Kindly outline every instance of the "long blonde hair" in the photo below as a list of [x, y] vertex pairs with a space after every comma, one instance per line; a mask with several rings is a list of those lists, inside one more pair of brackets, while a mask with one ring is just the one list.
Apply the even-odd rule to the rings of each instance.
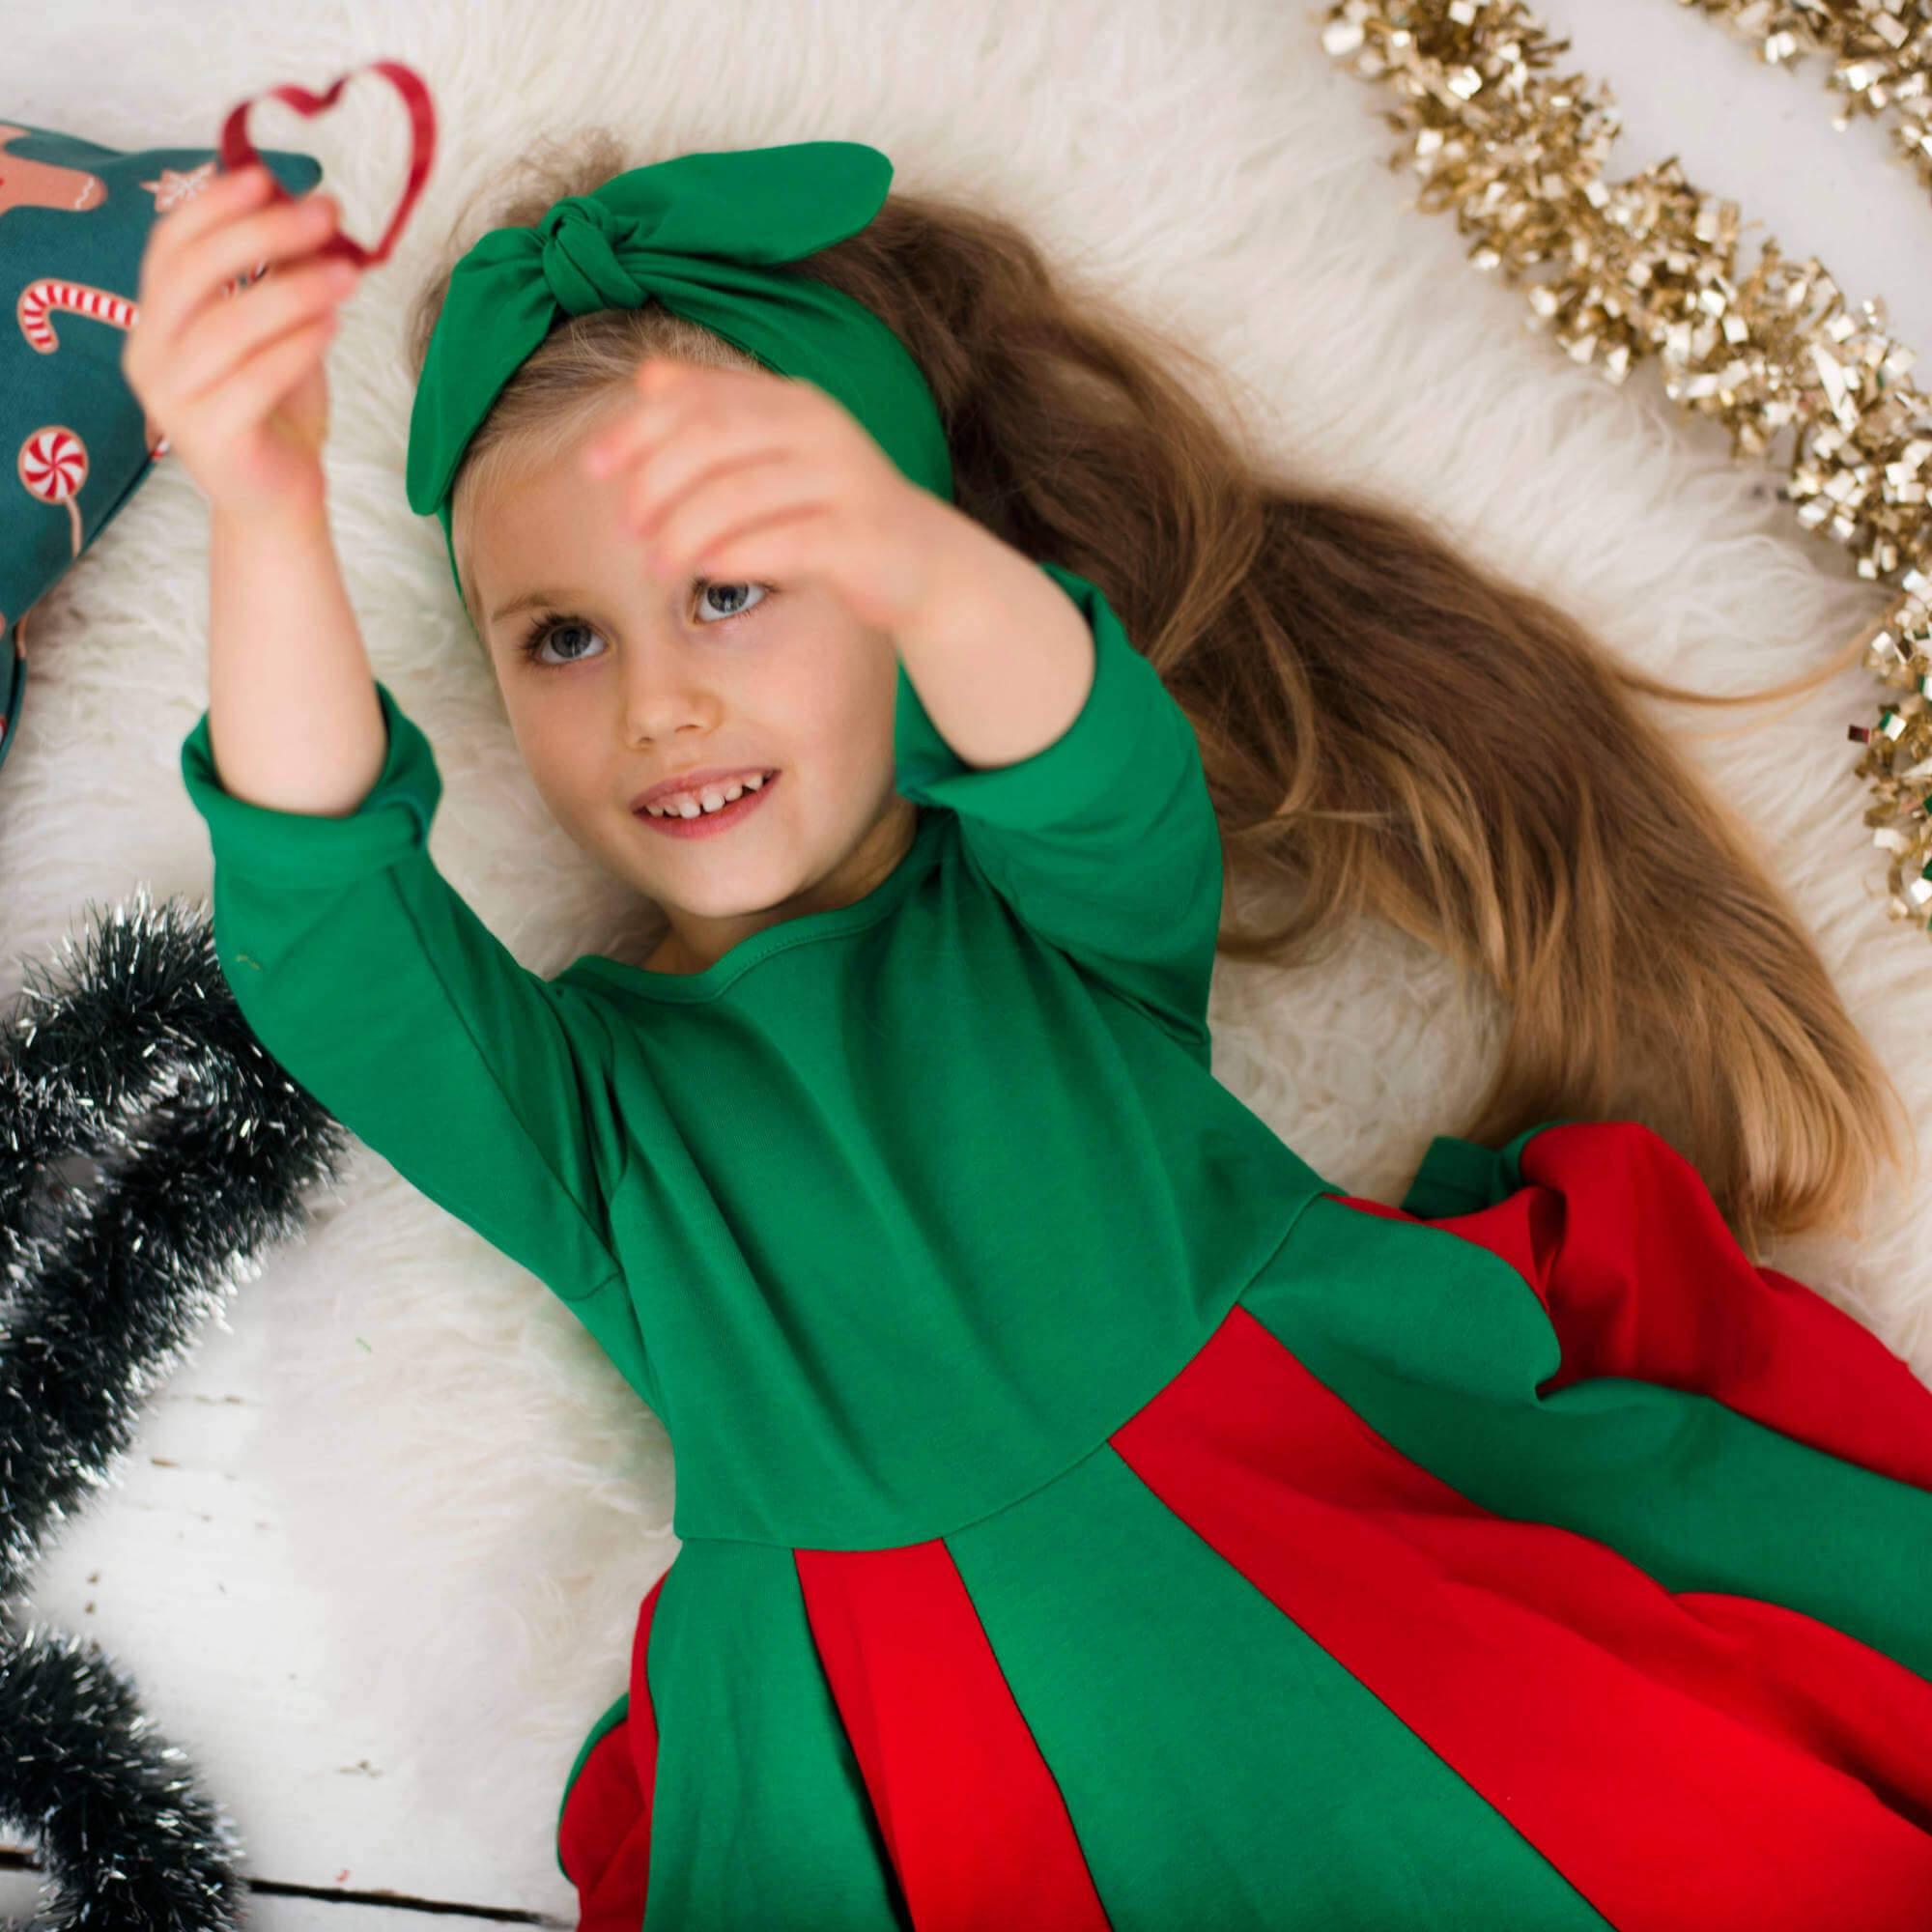
[[[1881, 1160], [1898, 1166], [1903, 1101], [1844, 1007], [1792, 903], [1755, 857], [1744, 829], [1635, 700], [1722, 705], [1802, 694], [1851, 664], [1863, 639], [1787, 684], [1735, 696], [1686, 691], [1629, 668], [1553, 604], [1463, 557], [1416, 514], [1339, 491], [1303, 489], [1218, 423], [1180, 373], [1218, 380], [1204, 358], [1092, 293], [1064, 288], [1025, 232], [999, 214], [952, 199], [894, 192], [866, 230], [799, 263], [884, 318], [924, 371], [948, 428], [959, 507], [1025, 554], [1065, 564], [1097, 583], [1195, 727], [1227, 865], [1285, 888], [1289, 910], [1269, 922], [1223, 924], [1221, 955], [1294, 966], [1323, 957], [1358, 912], [1374, 912], [1493, 984], [1508, 1014], [1498, 1065], [1466, 1120], [1438, 1129], [1492, 1146], [1550, 1118], [1682, 1120], [1674, 1135], [1753, 1260], [1767, 1233], [1853, 1228]], [[732, 366], [752, 361], [734, 346], [655, 303], [565, 319], [518, 370], [467, 451], [452, 505], [465, 601], [482, 632], [462, 537], [474, 505], [505, 476], [563, 446], [654, 352]], [[642, 160], [607, 128], [592, 128], [519, 157], [534, 180], [499, 197], [483, 226], [533, 225], [560, 195], [585, 192]], [[409, 349], [418, 375], [462, 243], [458, 214], [446, 257], [412, 309]]]

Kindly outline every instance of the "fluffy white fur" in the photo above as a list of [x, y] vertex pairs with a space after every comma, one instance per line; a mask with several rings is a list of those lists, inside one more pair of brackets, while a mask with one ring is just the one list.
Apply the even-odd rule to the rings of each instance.
[[[890, 154], [904, 186], [965, 186], [1028, 220], [1058, 260], [1185, 331], [1230, 371], [1229, 402], [1303, 473], [1422, 501], [1475, 554], [1559, 598], [1626, 657], [1672, 678], [1733, 690], [1793, 674], [1849, 637], [1878, 607], [1835, 547], [1801, 533], [1764, 467], [1731, 462], [1722, 433], [1685, 417], [1644, 368], [1620, 391], [1524, 329], [1524, 297], [1473, 271], [1450, 221], [1409, 209], [1378, 93], [1321, 53], [1313, 8], [1071, 0], [1053, 5], [678, 0], [643, 11], [609, 0], [535, 9], [499, 0], [394, 7], [350, 0], [262, 16], [230, 5], [140, 11], [137, 58], [100, 59], [113, 9], [29, 9], [12, 24], [6, 111], [125, 148], [213, 139], [232, 103], [285, 78], [320, 88], [354, 64], [392, 55], [428, 77], [441, 121], [441, 149], [412, 225], [351, 307], [332, 357], [334, 521], [375, 667], [434, 743], [446, 788], [433, 841], [439, 866], [525, 963], [548, 974], [585, 951], [641, 954], [657, 921], [593, 870], [544, 813], [468, 644], [436, 524], [407, 511], [402, 481], [411, 393], [402, 318], [456, 207], [533, 132], [598, 121], [635, 130], [641, 155], [813, 137], [864, 138]], [[561, 1304], [359, 1145], [340, 1195], [318, 1200], [310, 1238], [276, 1255], [230, 1318], [270, 1330], [273, 1367], [259, 1446], [304, 1568], [331, 1607], [325, 1693], [392, 1712], [419, 1747], [417, 1803], [460, 1806], [479, 1835], [527, 1834], [532, 1882], [556, 1883], [546, 1828], [579, 1738], [623, 1684], [638, 1600], [674, 1554], [669, 1444]], [[178, 780], [179, 746], [206, 702], [206, 508], [186, 474], [167, 461], [39, 615], [27, 718], [8, 770], [9, 948], [43, 954], [96, 899], [208, 892], [210, 848]], [[1336, 960], [1306, 975], [1223, 965], [1213, 993], [1217, 1075], [1327, 1177], [1387, 1201], [1483, 1084], [1496, 1013], [1463, 1004], [1445, 962], [1395, 933], [1365, 928]], [[1753, 731], [1691, 741], [1698, 761], [1760, 830], [1860, 1021], [1894, 1068], [1922, 1129], [1932, 1106], [1932, 980], [1924, 939], [1887, 922], [1845, 724], [1869, 717], [1874, 685], [1858, 670]], [[1862, 1318], [1932, 1379], [1931, 1208], [1901, 1189], [1860, 1240], [1795, 1240], [1774, 1259]], [[265, 106], [259, 143], [311, 148], [364, 240], [386, 218], [407, 153], [399, 105], [372, 79], [324, 124]]]

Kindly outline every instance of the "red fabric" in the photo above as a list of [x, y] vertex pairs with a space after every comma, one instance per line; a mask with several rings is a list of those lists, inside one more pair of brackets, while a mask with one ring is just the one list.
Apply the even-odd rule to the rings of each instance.
[[1844, 1634], [1787, 1609], [1716, 1594], [1672, 1595], [1605, 1545], [1555, 1526], [1493, 1518], [1395, 1450], [1238, 1303], [1202, 1351], [1110, 1440], [1151, 1491], [1337, 1661], [1523, 1834], [1621, 1932], [1688, 1932], [1719, 1922], [1786, 1932], [1856, 1925], [1862, 1932], [1927, 1932], [1932, 1904], [1932, 1685]]
[[[259, 100], [272, 98], [308, 119], [331, 109], [350, 81], [362, 71], [374, 72], [388, 80], [402, 98], [412, 132], [412, 154], [401, 198], [388, 225], [372, 250], [341, 233], [331, 236], [314, 251], [318, 256], [343, 256], [359, 267], [378, 266], [386, 261], [430, 172], [437, 147], [437, 124], [431, 96], [421, 76], [405, 63], [387, 59], [369, 62], [338, 77], [322, 96], [294, 83], [279, 85], [237, 104], [223, 121], [218, 149], [222, 171], [230, 174], [262, 162], [247, 129], [252, 108]], [[293, 201], [270, 172], [272, 204]]]
[[[1427, 1222], [1495, 1252], [1519, 1270], [1541, 1298], [1561, 1344], [1562, 1362], [1543, 1392], [1593, 1378], [1626, 1376], [1706, 1395], [1783, 1435], [1896, 1480], [1932, 1491], [1932, 1393], [1905, 1361], [1858, 1320], [1787, 1273], [1751, 1264], [1734, 1238], [1696, 1168], [1656, 1132], [1632, 1120], [1547, 1126], [1524, 1142], [1520, 1164], [1526, 1185], [1488, 1209]], [[1390, 1218], [1415, 1219], [1380, 1203], [1351, 1198], [1345, 1205]]]
[[664, 1580], [662, 1576], [643, 1600], [635, 1631], [627, 1712], [593, 1747], [569, 1792], [558, 1827], [559, 1857], [580, 1896], [579, 1932], [639, 1932], [645, 1905], [658, 1737], [645, 1671], [650, 1629]]
[[914, 1921], [922, 1932], [980, 1932], [990, 1926], [1029, 1927], [1029, 1932], [1104, 1932], [1107, 1925], [1061, 1794], [1014, 1701], [950, 1551], [938, 1541], [862, 1552], [797, 1549], [794, 1555], [812, 1634]]

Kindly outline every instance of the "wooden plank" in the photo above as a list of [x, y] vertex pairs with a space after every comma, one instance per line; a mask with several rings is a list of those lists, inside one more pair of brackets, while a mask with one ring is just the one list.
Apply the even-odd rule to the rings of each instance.
[[[312, 1891], [261, 1879], [251, 1881], [244, 1914], [252, 1932], [422, 1932], [428, 1913], [434, 1915], [440, 1926], [483, 1928], [497, 1926], [575, 1927], [575, 1913], [566, 1918], [526, 1912], [482, 1908], [465, 1911], [463, 1902], [438, 1899], [387, 1901], [351, 1890]], [[20, 1868], [19, 1854], [0, 1851], [0, 1923], [26, 1925], [52, 1898], [40, 1871]]]
[[[242, 1869], [322, 1896], [407, 1898], [509, 1916], [509, 1922], [575, 1922], [575, 1894], [554, 1864], [551, 1817], [531, 1817], [505, 1831], [500, 1821], [452, 1815], [412, 1776], [409, 1740], [382, 1710], [326, 1697], [308, 1661], [322, 1654], [327, 1603], [295, 1573], [270, 1493], [254, 1474], [269, 1323], [248, 1320], [245, 1301], [231, 1305], [232, 1325], [210, 1325], [192, 1358], [149, 1397], [133, 1449], [55, 1534], [14, 1611], [16, 1627], [43, 1624], [89, 1635], [133, 1682], [160, 1735], [187, 1752], [199, 1784], [234, 1820], [243, 1845]], [[263, 1923], [305, 1925], [326, 1910], [336, 1926], [363, 1923], [346, 1902], [298, 1904], [291, 1893]], [[277, 1256], [244, 1293], [271, 1293], [304, 1271], [300, 1261]], [[0, 1830], [0, 1866], [36, 1849]]]

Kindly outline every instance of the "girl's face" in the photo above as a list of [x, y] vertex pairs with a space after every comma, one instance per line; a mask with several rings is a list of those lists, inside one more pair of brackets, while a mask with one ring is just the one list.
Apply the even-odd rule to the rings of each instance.
[[[629, 478], [587, 479], [581, 469], [582, 447], [633, 404], [623, 395], [553, 461], [478, 509], [469, 552], [490, 656], [518, 748], [547, 807], [581, 849], [667, 910], [672, 928], [652, 966], [696, 972], [757, 930], [800, 914], [848, 904], [880, 884], [911, 844], [917, 810], [894, 788], [893, 721], [897, 654], [888, 634], [862, 626], [830, 592], [817, 588], [654, 579], [628, 523]], [[681, 838], [655, 829], [630, 804], [645, 787], [688, 770], [777, 771], [752, 811], [707, 838]]]

